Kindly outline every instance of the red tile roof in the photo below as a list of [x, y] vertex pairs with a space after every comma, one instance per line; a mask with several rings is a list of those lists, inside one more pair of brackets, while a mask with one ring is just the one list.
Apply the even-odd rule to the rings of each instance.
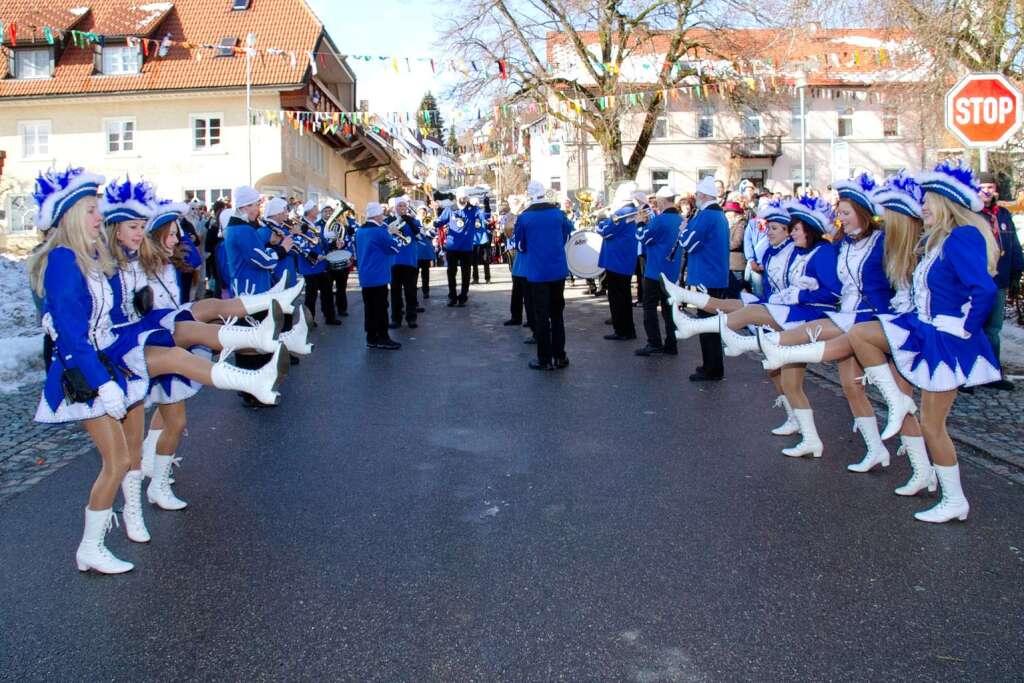
[[[242, 46], [249, 32], [256, 34], [256, 48], [260, 51], [253, 61], [253, 86], [276, 85], [302, 85], [308, 68], [306, 52], [318, 50], [323, 29], [321, 22], [303, 0], [252, 0], [250, 10], [231, 11], [232, 0], [177, 0], [172, 3], [136, 4], [135, 0], [76, 0], [90, 9], [74, 29], [104, 35], [149, 36], [157, 41], [169, 33], [172, 40], [197, 44], [218, 44], [223, 37], [235, 37]], [[140, 74], [128, 76], [93, 76], [93, 49], [74, 47], [68, 34], [53, 78], [34, 80], [0, 79], [0, 98], [192, 89], [206, 89], [245, 86], [245, 56], [217, 57], [208, 49], [191, 50], [181, 45], [173, 45], [165, 57], [146, 57]], [[4, 0], [0, 18], [8, 27], [11, 20], [18, 21], [19, 46], [33, 23], [41, 37], [43, 25], [68, 30], [71, 5], [66, 9], [38, 10], [40, 0]], [[296, 52], [296, 66], [292, 67], [290, 55], [271, 57], [262, 52], [269, 47]], [[8, 70], [6, 55], [0, 54], [0, 74]]]
[[[803, 65], [808, 75], [808, 82], [813, 85], [842, 84], [865, 82], [872, 76], [883, 82], [885, 72], [905, 71], [920, 63], [910, 52], [910, 34], [899, 30], [863, 28], [826, 29], [809, 26], [793, 30], [767, 29], [691, 30], [686, 33], [686, 39], [704, 46], [691, 49], [684, 59], [697, 60], [735, 60], [743, 74], [751, 73], [751, 64], [776, 71], [794, 72], [798, 65]], [[645, 34], [638, 34], [630, 40], [627, 48], [633, 56], [665, 54], [673, 34], [659, 31]], [[547, 36], [547, 59], [557, 67], [559, 57], [576, 61], [576, 54], [566, 34], [553, 32]], [[599, 39], [597, 32], [581, 32], [581, 38], [587, 46], [597, 44]]]

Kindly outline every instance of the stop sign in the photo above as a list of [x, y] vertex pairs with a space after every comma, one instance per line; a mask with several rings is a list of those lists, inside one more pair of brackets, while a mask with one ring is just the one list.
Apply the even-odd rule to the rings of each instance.
[[1000, 74], [971, 74], [960, 81], [947, 92], [945, 111], [946, 125], [965, 145], [973, 147], [998, 147], [1008, 141], [1018, 130], [1024, 120], [1024, 104], [1021, 93], [1010, 81]]

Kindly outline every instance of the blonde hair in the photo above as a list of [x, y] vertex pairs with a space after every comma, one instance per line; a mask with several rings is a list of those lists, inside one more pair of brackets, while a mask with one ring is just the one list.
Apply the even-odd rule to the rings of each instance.
[[933, 223], [924, 234], [924, 246], [925, 252], [938, 248], [956, 226], [972, 226], [977, 229], [985, 241], [987, 256], [987, 268], [990, 275], [996, 275], [999, 255], [999, 248], [992, 233], [991, 227], [984, 218], [976, 214], [966, 207], [934, 192], [925, 192], [925, 204], [933, 219]]
[[45, 275], [50, 253], [58, 247], [66, 247], [74, 253], [77, 265], [83, 277], [88, 277], [90, 273], [99, 272], [108, 278], [114, 274], [115, 266], [102, 231], [94, 243], [88, 235], [86, 226], [89, 196], [78, 201], [69, 208], [40, 250], [29, 259], [28, 268], [30, 285], [39, 297], [45, 297]]
[[[144, 272], [148, 275], [154, 275], [160, 271], [164, 263], [147, 234], [143, 239], [140, 245], [138, 254], [139, 264]], [[106, 224], [106, 234], [111, 254], [119, 269], [126, 269], [130, 262], [130, 258], [117, 238], [117, 232], [123, 222]]]
[[917, 249], [923, 230], [923, 223], [921, 219], [909, 216], [886, 208], [884, 214], [884, 265], [886, 274], [891, 284], [897, 289], [909, 287], [912, 282], [913, 272], [916, 267], [919, 256]]

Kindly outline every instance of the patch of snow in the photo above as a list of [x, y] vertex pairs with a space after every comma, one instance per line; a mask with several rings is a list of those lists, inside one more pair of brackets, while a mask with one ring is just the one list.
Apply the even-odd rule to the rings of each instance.
[[138, 6], [137, 9], [148, 12], [162, 12], [170, 10], [173, 6], [173, 3], [167, 2], [161, 2], [157, 3], [149, 3]]
[[1000, 360], [1010, 374], [1015, 374], [1024, 370], [1024, 329], [1016, 323], [1015, 319], [1006, 319], [1000, 337]]
[[72, 14], [79, 17], [89, 12], [89, 7], [78, 7], [67, 10]]
[[880, 39], [866, 36], [844, 36], [831, 39], [831, 43], [855, 46], [858, 47], [880, 49], [885, 49], [889, 51], [895, 51], [903, 48], [905, 44], [894, 41], [884, 41]]
[[39, 381], [43, 378], [42, 345], [42, 333], [29, 286], [25, 260], [0, 254], [0, 392], [11, 392], [30, 382]]

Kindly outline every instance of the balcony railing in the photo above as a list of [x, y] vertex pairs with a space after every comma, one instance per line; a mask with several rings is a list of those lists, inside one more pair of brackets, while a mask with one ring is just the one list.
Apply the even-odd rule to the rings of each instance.
[[782, 155], [781, 135], [769, 135], [769, 136], [747, 137], [734, 138], [730, 142], [730, 148], [731, 156], [735, 158], [769, 158], [773, 160]]

